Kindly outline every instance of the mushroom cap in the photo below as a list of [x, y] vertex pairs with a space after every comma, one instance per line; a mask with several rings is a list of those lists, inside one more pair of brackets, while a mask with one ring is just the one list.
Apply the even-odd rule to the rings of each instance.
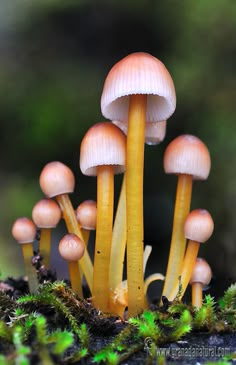
[[212, 272], [210, 267], [208, 263], [202, 258], [197, 258], [194, 266], [190, 281], [190, 284], [196, 283], [200, 283], [204, 286], [206, 286], [210, 283], [212, 276]]
[[61, 210], [58, 204], [52, 199], [41, 199], [41, 200], [37, 202], [33, 208], [32, 213], [32, 217], [35, 224], [40, 228], [52, 228], [56, 227], [60, 220], [62, 215]]
[[174, 112], [176, 105], [176, 97], [174, 83], [168, 71], [162, 62], [150, 54], [142, 52], [136, 52], [127, 56], [114, 65], [108, 74], [104, 84], [101, 100], [101, 110], [103, 115], [110, 120], [127, 121], [129, 109], [129, 95], [146, 94], [147, 96], [146, 122], [155, 122], [168, 119]]
[[30, 219], [26, 217], [21, 217], [17, 219], [16, 220], [12, 227], [12, 235], [16, 241], [20, 244], [29, 243], [33, 242], [36, 236], [36, 227], [33, 221]]
[[[158, 123], [154, 122], [152, 122], [146, 123], [145, 128], [145, 143], [149, 145], [156, 145], [160, 143], [164, 140], [166, 133], [166, 121], [159, 121]], [[116, 125], [127, 135], [128, 125], [126, 122], [116, 121], [112, 121], [112, 123]]]
[[203, 243], [207, 241], [211, 236], [213, 232], [214, 228], [214, 223], [212, 217], [208, 211], [204, 209], [195, 209], [189, 213], [185, 221], [184, 228], [184, 230], [185, 238], [190, 239], [190, 240]]
[[126, 154], [126, 138], [123, 132], [118, 127], [113, 124], [109, 122], [102, 122], [94, 125], [87, 131], [82, 141], [80, 149], [80, 169], [84, 175], [95, 176], [97, 175], [97, 167], [105, 165], [113, 165], [114, 169], [114, 173], [120, 173], [125, 170]]
[[39, 181], [40, 182], [40, 186], [45, 195], [50, 198], [63, 194], [71, 193], [74, 191], [75, 181], [74, 175], [70, 168], [64, 164], [58, 161], [54, 161], [45, 165], [41, 173]]
[[96, 228], [97, 209], [97, 205], [96, 201], [90, 200], [85, 200], [78, 206], [75, 212], [76, 213], [76, 217], [82, 228], [88, 230], [95, 230]]
[[191, 135], [181, 135], [174, 139], [167, 147], [164, 154], [164, 169], [166, 173], [171, 174], [188, 174], [193, 176], [193, 179], [200, 180], [204, 180], [208, 177], [210, 170], [211, 164], [210, 155], [208, 150], [206, 146], [198, 137]]
[[72, 234], [67, 234], [60, 240], [58, 248], [60, 254], [63, 259], [67, 261], [77, 261], [82, 258], [85, 249], [83, 241], [76, 235], [71, 233]]

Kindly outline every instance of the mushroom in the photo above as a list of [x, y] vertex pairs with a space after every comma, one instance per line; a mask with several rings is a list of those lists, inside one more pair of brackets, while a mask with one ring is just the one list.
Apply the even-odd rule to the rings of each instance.
[[89, 240], [90, 231], [96, 229], [97, 208], [97, 204], [96, 201], [92, 200], [85, 200], [78, 206], [75, 212], [76, 216], [77, 219], [81, 227], [85, 245], [87, 245], [87, 244]]
[[[74, 190], [75, 180], [74, 175], [70, 168], [64, 164], [58, 161], [54, 161], [45, 165], [40, 175], [39, 181], [42, 190], [47, 197], [51, 198], [55, 197], [62, 211], [62, 215], [64, 219], [69, 233], [73, 233], [83, 240], [82, 233], [76, 218], [74, 209], [71, 203], [68, 193], [72, 193]], [[93, 267], [86, 248], [84, 254], [80, 261], [80, 265], [83, 273], [86, 279], [90, 291], [92, 291], [92, 285]]]
[[208, 263], [202, 258], [197, 258], [194, 266], [192, 274], [190, 279], [190, 283], [192, 286], [192, 305], [198, 309], [202, 306], [202, 293], [204, 286], [206, 286], [210, 283], [212, 276], [212, 272], [210, 267]]
[[83, 296], [80, 279], [79, 267], [78, 262], [82, 257], [83, 256], [85, 247], [83, 241], [76, 235], [72, 233], [71, 234], [67, 234], [60, 240], [58, 248], [60, 254], [62, 258], [68, 262], [69, 274], [71, 285], [72, 290], [82, 298]]
[[176, 99], [174, 85], [171, 76], [161, 61], [149, 54], [140, 52], [128, 55], [112, 67], [105, 81], [101, 99], [101, 107], [102, 113], [106, 118], [123, 122], [128, 122], [127, 147], [126, 180], [127, 224], [127, 264], [129, 313], [130, 317], [142, 311], [144, 307], [143, 255], [143, 172], [144, 156], [145, 122], [155, 122], [165, 120], [171, 116], [175, 109], [176, 103]]
[[50, 265], [51, 237], [51, 229], [56, 227], [59, 222], [61, 218], [61, 210], [58, 204], [52, 199], [42, 199], [37, 202], [33, 208], [32, 213], [32, 217], [34, 222], [39, 229], [40, 227], [40, 236], [39, 251], [43, 258], [43, 262], [48, 269]]
[[209, 174], [211, 165], [210, 154], [205, 144], [198, 138], [192, 135], [181, 135], [174, 139], [167, 147], [164, 154], [164, 169], [167, 174], [174, 174], [178, 175], [178, 179], [174, 213], [172, 235], [167, 270], [165, 283], [162, 296], [169, 297], [173, 287], [177, 285], [185, 252], [186, 240], [184, 236], [184, 222], [190, 210], [191, 197], [192, 193], [192, 180], [206, 180]]
[[[198, 253], [200, 244], [206, 242], [211, 236], [213, 232], [214, 228], [214, 223], [212, 218], [210, 214], [207, 210], [203, 209], [195, 209], [189, 213], [185, 221], [184, 228], [184, 234], [185, 238], [189, 240], [184, 258], [180, 275], [181, 281], [181, 292], [178, 298], [181, 299], [185, 292], [191, 276]], [[175, 298], [179, 289], [177, 285], [173, 289], [168, 299], [171, 301]]]
[[23, 255], [26, 274], [28, 278], [29, 291], [34, 294], [38, 289], [38, 281], [37, 274], [35, 268], [32, 264], [33, 248], [32, 244], [35, 239], [36, 235], [36, 227], [32, 220], [26, 217], [19, 217], [14, 223], [12, 227], [12, 235], [17, 242], [21, 245]]
[[96, 124], [89, 129], [82, 140], [80, 154], [80, 167], [83, 174], [90, 176], [97, 176], [97, 212], [96, 235], [94, 262], [93, 289], [93, 302], [101, 311], [108, 311], [109, 301], [109, 269], [112, 233], [114, 196], [114, 174], [123, 172], [125, 169], [125, 157], [126, 139], [124, 133], [116, 126], [108, 122], [102, 122]]

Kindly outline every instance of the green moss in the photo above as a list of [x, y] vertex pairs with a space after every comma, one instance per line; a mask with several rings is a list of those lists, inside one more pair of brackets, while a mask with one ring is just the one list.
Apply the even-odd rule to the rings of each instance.
[[[198, 310], [181, 302], [176, 300], [167, 307], [154, 310], [148, 310], [136, 317], [130, 318], [127, 323], [117, 321], [121, 327], [117, 335], [114, 331], [116, 327], [115, 318], [98, 312], [88, 301], [79, 299], [64, 282], [59, 281], [54, 283], [48, 283], [40, 286], [38, 293], [22, 296], [17, 301], [2, 292], [0, 296], [1, 319], [0, 324], [0, 333], [2, 352], [0, 359], [0, 364], [9, 365], [18, 364], [23, 365], [44, 363], [49, 365], [60, 364], [73, 364], [87, 358], [89, 362], [101, 363], [116, 365], [128, 359], [135, 353], [146, 350], [146, 364], [155, 362], [165, 364], [165, 359], [157, 355], [157, 349], [163, 345], [168, 346], [170, 342], [175, 342], [191, 332], [202, 331], [213, 333], [234, 332], [236, 325], [235, 315], [236, 311], [235, 298], [236, 286], [232, 285], [225, 293], [223, 297], [217, 303], [209, 294], [205, 298], [202, 307]], [[103, 338], [107, 345], [103, 346], [95, 343], [97, 338]], [[221, 361], [222, 364], [227, 364], [227, 361]], [[103, 336], [111, 333], [109, 337]]]

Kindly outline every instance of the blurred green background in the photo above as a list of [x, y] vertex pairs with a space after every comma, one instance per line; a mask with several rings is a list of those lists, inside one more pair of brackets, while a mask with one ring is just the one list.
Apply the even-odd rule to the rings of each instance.
[[[211, 152], [212, 168], [209, 178], [206, 182], [194, 182], [192, 208], [207, 208], [215, 220], [215, 230], [213, 236], [201, 249], [200, 255], [205, 257], [212, 266], [215, 278], [233, 280], [236, 276], [236, 221], [235, 217], [236, 199], [236, 70], [236, 2], [232, 0], [181, 0], [150, 1], [128, 0], [113, 1], [31, 0], [1, 0], [0, 7], [0, 154], [1, 158], [0, 177], [0, 236], [2, 251], [0, 258], [0, 268], [2, 276], [22, 274], [23, 270], [20, 249], [11, 237], [11, 226], [18, 216], [31, 216], [32, 208], [38, 199], [43, 197], [38, 184], [39, 174], [46, 163], [53, 160], [60, 160], [71, 167], [76, 177], [76, 189], [71, 198], [75, 206], [85, 199], [96, 197], [96, 179], [82, 176], [79, 167], [79, 155], [80, 143], [86, 130], [95, 123], [103, 120], [100, 109], [100, 98], [105, 78], [112, 65], [131, 52], [146, 51], [162, 60], [172, 75], [176, 87], [177, 101], [176, 111], [168, 122], [166, 140], [159, 146], [146, 146], [145, 167], [145, 243], [154, 245], [148, 272], [165, 272], [169, 246], [176, 185], [176, 177], [164, 175], [162, 159], [165, 148], [174, 137], [184, 133], [195, 134], [205, 142]], [[117, 181], [117, 196], [121, 177]]]

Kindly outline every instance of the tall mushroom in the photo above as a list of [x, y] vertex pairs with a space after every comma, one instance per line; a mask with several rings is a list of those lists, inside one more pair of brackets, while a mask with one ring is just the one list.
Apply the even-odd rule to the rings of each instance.
[[174, 139], [167, 147], [164, 154], [164, 169], [167, 174], [174, 174], [178, 175], [178, 179], [174, 213], [172, 233], [171, 243], [167, 269], [166, 278], [162, 295], [169, 298], [172, 288], [177, 284], [180, 273], [184, 255], [185, 252], [186, 240], [184, 236], [184, 222], [190, 210], [191, 197], [192, 193], [192, 180], [205, 180], [209, 175], [211, 164], [209, 151], [204, 143], [198, 138], [192, 135], [181, 135]]
[[[183, 262], [180, 275], [181, 285], [181, 292], [178, 298], [180, 299], [182, 298], [189, 283], [191, 276], [197, 257], [199, 249], [200, 243], [206, 242], [211, 236], [213, 232], [214, 227], [214, 223], [212, 218], [210, 214], [207, 210], [203, 209], [196, 209], [191, 211], [187, 217], [184, 224], [184, 234], [185, 238], [189, 240]], [[172, 290], [170, 295], [169, 300], [172, 301], [178, 293], [179, 287], [176, 285]]]
[[56, 227], [59, 222], [61, 218], [61, 210], [58, 204], [52, 199], [42, 199], [37, 202], [33, 208], [32, 213], [32, 217], [34, 222], [39, 229], [40, 227], [40, 234], [39, 251], [43, 258], [44, 265], [49, 269], [50, 263], [51, 241], [51, 229]]
[[116, 126], [111, 123], [105, 122], [95, 124], [89, 129], [82, 140], [80, 154], [80, 167], [83, 174], [90, 176], [97, 176], [97, 212], [96, 235], [94, 262], [93, 289], [93, 301], [96, 306], [103, 311], [109, 311], [109, 270], [113, 217], [114, 191], [114, 174], [123, 172], [125, 169], [125, 158], [126, 138], [122, 131]]
[[[77, 221], [74, 209], [72, 205], [68, 194], [73, 192], [75, 183], [74, 175], [70, 168], [64, 164], [58, 161], [54, 161], [47, 164], [43, 169], [40, 175], [40, 185], [42, 190], [47, 197], [51, 198], [55, 197], [61, 208], [63, 217], [66, 223], [67, 228], [69, 233], [73, 233], [83, 240], [83, 238], [80, 227]], [[87, 282], [91, 292], [92, 290], [92, 283], [93, 267], [90, 258], [86, 249], [86, 247], [84, 254], [80, 261], [80, 265]]]
[[28, 278], [29, 289], [31, 293], [35, 293], [38, 288], [38, 281], [37, 274], [35, 268], [32, 264], [33, 248], [32, 244], [36, 236], [36, 227], [32, 220], [26, 217], [19, 217], [14, 223], [12, 227], [12, 235], [17, 242], [21, 245], [24, 261], [26, 274]]
[[101, 107], [102, 113], [106, 118], [123, 122], [128, 122], [127, 149], [126, 178], [127, 225], [127, 268], [129, 315], [131, 316], [141, 312], [144, 307], [143, 261], [143, 173], [144, 155], [145, 123], [165, 120], [171, 116], [175, 109], [176, 103], [176, 99], [174, 85], [171, 76], [161, 61], [149, 54], [141, 52], [139, 52], [128, 55], [112, 67], [105, 81], [101, 99]]

